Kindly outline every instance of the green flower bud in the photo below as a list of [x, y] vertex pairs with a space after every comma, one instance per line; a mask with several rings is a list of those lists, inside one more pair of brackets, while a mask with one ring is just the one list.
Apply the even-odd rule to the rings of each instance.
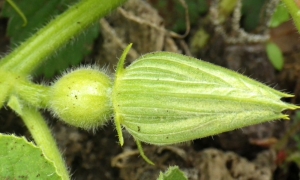
[[[128, 132], [138, 141], [159, 145], [166, 145], [189, 141], [199, 138], [213, 135], [243, 127], [261, 123], [278, 119], [289, 119], [288, 115], [282, 114], [282, 111], [289, 109], [295, 109], [300, 107], [280, 101], [282, 97], [292, 97], [292, 95], [280, 92], [240, 74], [224, 68], [190, 57], [174, 53], [166, 52], [157, 52], [148, 54], [142, 56], [125, 69], [123, 68], [125, 56], [123, 55], [118, 65], [115, 85], [113, 91], [113, 103], [115, 114], [115, 119], [121, 145], [123, 144], [123, 139], [120, 125], [125, 127]], [[125, 53], [129, 51], [126, 48]]]
[[65, 75], [56, 81], [51, 88], [50, 95], [50, 108], [54, 115], [58, 117], [68, 124], [85, 129], [93, 129], [105, 123], [112, 116], [111, 93], [111, 79], [107, 75], [100, 71], [95, 69], [87, 68], [81, 68], [65, 74]]

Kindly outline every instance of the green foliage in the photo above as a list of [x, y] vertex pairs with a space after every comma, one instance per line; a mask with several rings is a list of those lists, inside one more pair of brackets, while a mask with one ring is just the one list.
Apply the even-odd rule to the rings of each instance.
[[57, 52], [59, 53], [52, 56], [36, 71], [36, 75], [42, 75], [42, 73], [44, 77], [49, 78], [53, 77], [57, 72], [61, 72], [67, 68], [71, 66], [79, 65], [87, 54], [91, 53], [94, 40], [96, 39], [99, 34], [99, 25], [95, 24], [84, 32], [84, 33], [79, 36], [72, 42], [62, 49]]
[[283, 23], [288, 21], [290, 20], [290, 16], [287, 9], [286, 8], [283, 4], [280, 4], [277, 8], [273, 16], [272, 17], [270, 24], [270, 27], [273, 28], [277, 27]]
[[[71, 0], [38, 0], [40, 1], [32, 0], [15, 0], [15, 2], [22, 11], [28, 20], [27, 24], [24, 28], [23, 24], [23, 20], [11, 6], [7, 4], [4, 7], [2, 14], [5, 18], [6, 17], [10, 18], [7, 33], [11, 40], [12, 48], [21, 43], [28, 38], [40, 28], [50, 21], [53, 17], [66, 10], [68, 4], [75, 2]], [[66, 69], [67, 68], [74, 65], [78, 65], [82, 61], [85, 56], [91, 52], [92, 46], [94, 39], [98, 36], [99, 32], [99, 25], [95, 25], [86, 30], [85, 34], [82, 34], [54, 55], [48, 58], [48, 61], [41, 66], [33, 75], [42, 75], [47, 78], [53, 77], [56, 73]]]
[[185, 174], [177, 167], [179, 166], [173, 166], [169, 167], [167, 171], [164, 173], [160, 172], [160, 174], [157, 180], [187, 180], [187, 178]]
[[243, 0], [242, 11], [242, 26], [245, 30], [250, 31], [255, 29], [258, 25], [260, 20], [261, 10], [266, 0]]
[[268, 42], [266, 46], [266, 49], [267, 55], [270, 61], [274, 67], [274, 68], [278, 70], [282, 70], [284, 63], [284, 58], [282, 52], [278, 46], [274, 43], [270, 42]]
[[13, 0], [6, 0], [6, 2], [10, 4], [10, 5], [17, 13], [22, 19], [24, 23], [23, 22], [23, 27], [27, 25], [27, 19], [23, 13], [19, 8], [14, 2]]
[[62, 178], [57, 175], [55, 168], [53, 163], [46, 158], [40, 148], [36, 147], [33, 143], [28, 142], [25, 138], [20, 138], [13, 135], [8, 135], [0, 134], [0, 162], [1, 166], [0, 171], [0, 179], [24, 179], [37, 180], [41, 179], [50, 180], [57, 180]]
[[299, 16], [300, 12], [299, 5], [299, 1], [291, 0], [282, 0], [282, 1], [284, 5], [287, 9], [292, 18], [295, 25], [298, 31], [299, 34], [300, 32], [300, 20]]
[[10, 18], [9, 23], [7, 29], [7, 34], [10, 38], [12, 48], [16, 47], [20, 43], [29, 37], [45, 24], [50, 21], [53, 17], [59, 13], [58, 9], [60, 9], [60, 0], [51, 0], [53, 1], [39, 0], [41, 1], [29, 0], [24, 1], [22, 0], [14, 0], [15, 4], [21, 9], [28, 21], [27, 25], [23, 27], [23, 20], [15, 10], [9, 4], [5, 3], [2, 13], [2, 16], [5, 17]]
[[[183, 32], [186, 30], [186, 26], [185, 11], [186, 11], [182, 5], [182, 4], [177, 1], [171, 0], [165, 0], [163, 1], [156, 1], [156, 2], [152, 4], [159, 10], [161, 15], [163, 16], [165, 24], [171, 29], [176, 32]], [[197, 23], [199, 19], [199, 15], [204, 14], [208, 11], [209, 7], [208, 2], [205, 0], [193, 0], [191, 1], [185, 1], [188, 7], [189, 15], [189, 19], [191, 23], [192, 24]], [[176, 19], [176, 21], [173, 20]]]
[[[194, 0], [192, 1], [186, 1], [187, 5], [188, 5], [189, 15], [190, 20], [192, 24], [198, 22], [199, 15], [207, 13], [209, 8], [208, 1], [202, 0]], [[181, 18], [181, 23], [177, 24], [174, 29], [178, 31], [183, 29], [184, 26], [184, 30], [186, 29], [185, 24], [186, 20], [182, 18], [185, 17], [183, 13], [180, 14], [182, 14]], [[178, 11], [184, 12], [184, 9], [181, 7], [177, 7]], [[181, 26], [182, 28], [180, 28]]]

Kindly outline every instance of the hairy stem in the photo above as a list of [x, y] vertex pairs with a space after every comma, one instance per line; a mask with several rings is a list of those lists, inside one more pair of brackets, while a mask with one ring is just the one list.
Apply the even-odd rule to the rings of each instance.
[[56, 167], [58, 172], [63, 178], [64, 179], [69, 179], [68, 171], [56, 144], [56, 143], [51, 134], [49, 127], [48, 127], [40, 113], [32, 108], [27, 108], [26, 106], [23, 110], [23, 113], [22, 118], [30, 131], [34, 139], [37, 144], [43, 151], [46, 157], [53, 161]]
[[42, 150], [46, 157], [47, 157], [52, 161], [53, 161], [56, 167], [58, 174], [62, 176], [62, 179], [69, 179], [69, 175], [65, 164], [60, 152], [52, 135], [49, 128], [40, 113], [36, 110], [34, 108], [24, 107], [23, 112], [21, 116], [27, 127], [30, 131], [34, 139], [37, 144]]
[[13, 72], [4, 71], [3, 69], [0, 69], [0, 108], [1, 108], [8, 98], [13, 95], [19, 98], [27, 104], [28, 104], [33, 107], [38, 109], [41, 108], [45, 108], [48, 106], [49, 98], [48, 91], [49, 93], [49, 86], [39, 85], [32, 82], [25, 76], [25, 77], [20, 75], [20, 74]]
[[8, 106], [13, 109], [16, 113], [20, 115], [30, 132], [36, 143], [41, 149], [46, 157], [53, 162], [56, 168], [57, 173], [61, 176], [63, 180], [67, 180], [70, 179], [65, 163], [63, 159], [55, 141], [52, 135], [50, 130], [41, 114], [35, 108], [24, 105], [20, 99], [19, 99], [15, 96], [11, 96], [9, 102], [8, 101]]
[[30, 38], [22, 44], [6, 57], [0, 61], [0, 67], [8, 70], [12, 70], [21, 74], [29, 74], [36, 68], [48, 57], [61, 47], [71, 40], [75, 36], [86, 29], [90, 25], [95, 22], [100, 18], [109, 13], [114, 9], [119, 6], [127, 0], [83, 0], [78, 3], [72, 6], [64, 13], [56, 18]]
[[290, 14], [291, 15], [297, 29], [300, 34], [300, 10], [298, 6], [297, 5], [294, 0], [282, 0], [282, 1], [286, 6]]

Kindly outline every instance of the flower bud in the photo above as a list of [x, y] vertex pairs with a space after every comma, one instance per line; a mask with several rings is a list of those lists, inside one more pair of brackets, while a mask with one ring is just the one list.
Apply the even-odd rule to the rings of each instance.
[[115, 117], [120, 143], [123, 143], [121, 128], [117, 126], [123, 126], [137, 140], [151, 144], [162, 145], [168, 145], [192, 140], [221, 133], [248, 126], [278, 119], [289, 119], [288, 115], [283, 114], [282, 111], [290, 109], [296, 109], [300, 107], [283, 102], [281, 98], [288, 97], [292, 97], [292, 95], [280, 92], [240, 74], [224, 68], [190, 57], [174, 53], [164, 52], [156, 52], [142, 56], [125, 69], [123, 66], [125, 62], [119, 62], [113, 94]]

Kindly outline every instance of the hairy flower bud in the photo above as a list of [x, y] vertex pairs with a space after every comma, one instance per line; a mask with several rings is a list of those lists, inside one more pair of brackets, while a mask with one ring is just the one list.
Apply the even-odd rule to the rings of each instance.
[[168, 145], [193, 140], [199, 138], [213, 135], [243, 127], [279, 119], [289, 119], [288, 115], [282, 114], [282, 111], [289, 109], [296, 109], [300, 107], [280, 101], [283, 97], [292, 97], [292, 95], [280, 92], [247, 77], [230, 70], [190, 57], [174, 53], [166, 52], [156, 52], [154, 53], [146, 54], [142, 56], [125, 69], [123, 66], [125, 57], [121, 58], [117, 70], [116, 80], [113, 92], [113, 103], [115, 114], [115, 119], [119, 135], [120, 143], [123, 144], [121, 125], [138, 141], [159, 145]]

